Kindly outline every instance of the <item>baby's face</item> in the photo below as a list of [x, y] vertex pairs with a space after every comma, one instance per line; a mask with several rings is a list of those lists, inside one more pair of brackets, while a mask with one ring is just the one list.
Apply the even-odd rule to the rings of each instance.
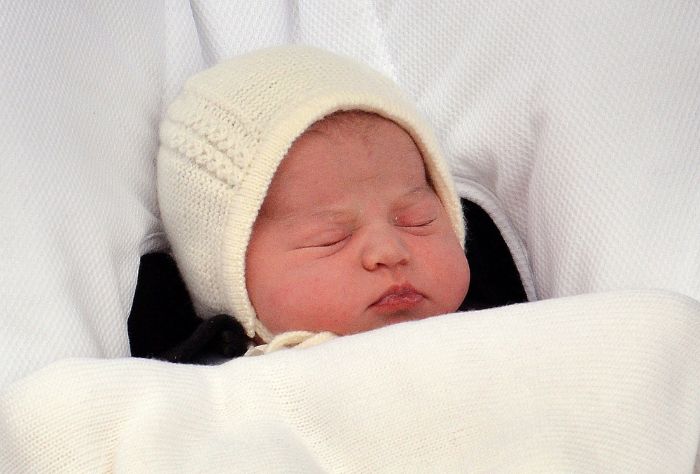
[[456, 311], [466, 294], [470, 276], [467, 261], [441, 202], [427, 181], [421, 154], [410, 136], [395, 123], [374, 115], [348, 113], [328, 118], [314, 125], [297, 140], [276, 172], [254, 227], [247, 253], [246, 282], [251, 301], [261, 322], [274, 334], [291, 330], [330, 331], [343, 336], [405, 321]]

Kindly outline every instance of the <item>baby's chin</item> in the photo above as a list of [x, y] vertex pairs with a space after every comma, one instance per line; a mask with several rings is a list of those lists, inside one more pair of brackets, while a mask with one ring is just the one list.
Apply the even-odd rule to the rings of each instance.
[[447, 314], [454, 312], [457, 308], [453, 309], [443, 310], [435, 309], [431, 311], [417, 313], [411, 312], [400, 312], [388, 316], [385, 320], [385, 324], [382, 324], [382, 327], [403, 322], [417, 321]]
[[394, 311], [386, 311], [378, 314], [370, 308], [368, 317], [365, 324], [360, 327], [349, 329], [344, 333], [345, 335], [356, 334], [402, 323], [422, 320], [451, 313], [457, 310], [457, 307], [453, 308], [442, 309], [436, 307], [428, 301], [422, 301], [421, 304], [414, 307], [402, 309], [398, 309]]
[[[341, 336], [358, 334], [405, 322], [417, 321], [455, 312], [459, 305], [438, 305], [427, 297], [410, 297], [403, 299], [399, 298], [392, 301], [385, 301], [381, 304], [373, 304], [353, 316], [346, 317], [344, 322], [334, 321], [326, 324], [285, 326], [281, 327], [276, 327], [271, 331], [274, 337], [293, 331], [307, 331], [315, 333], [328, 332]], [[265, 342], [257, 334], [253, 342], [260, 345]]]

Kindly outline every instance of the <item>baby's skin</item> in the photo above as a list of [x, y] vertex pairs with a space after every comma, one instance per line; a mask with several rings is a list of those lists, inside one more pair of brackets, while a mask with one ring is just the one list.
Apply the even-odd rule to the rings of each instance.
[[297, 139], [276, 172], [254, 226], [246, 257], [246, 284], [251, 301], [261, 322], [274, 334], [295, 330], [318, 332], [329, 331], [339, 335], [353, 334], [404, 321], [416, 320], [456, 311], [466, 295], [470, 279], [468, 263], [445, 210], [427, 178], [422, 157], [411, 136], [395, 123], [377, 115], [363, 112], [344, 112], [334, 114], [316, 123]]

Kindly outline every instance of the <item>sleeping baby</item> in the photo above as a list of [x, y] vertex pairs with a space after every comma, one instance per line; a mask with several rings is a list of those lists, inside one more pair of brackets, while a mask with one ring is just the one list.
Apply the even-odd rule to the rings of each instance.
[[239, 322], [252, 342], [248, 354], [266, 353], [282, 347], [309, 346], [332, 338], [456, 311], [466, 295], [471, 274], [464, 252], [464, 226], [460, 202], [431, 130], [394, 83], [368, 67], [344, 57], [309, 47], [289, 46], [262, 50], [226, 61], [191, 78], [169, 109], [161, 127], [161, 145], [158, 157], [158, 194], [162, 219], [175, 259], [201, 317], [227, 313]]

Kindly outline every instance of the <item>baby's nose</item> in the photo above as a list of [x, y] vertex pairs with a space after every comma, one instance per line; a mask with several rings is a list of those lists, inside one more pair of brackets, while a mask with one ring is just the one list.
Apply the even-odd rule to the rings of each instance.
[[398, 230], [390, 225], [378, 225], [373, 228], [368, 230], [362, 256], [362, 265], [367, 271], [372, 271], [382, 267], [388, 267], [390, 268], [408, 263], [410, 257], [410, 253], [404, 241], [403, 237]]

